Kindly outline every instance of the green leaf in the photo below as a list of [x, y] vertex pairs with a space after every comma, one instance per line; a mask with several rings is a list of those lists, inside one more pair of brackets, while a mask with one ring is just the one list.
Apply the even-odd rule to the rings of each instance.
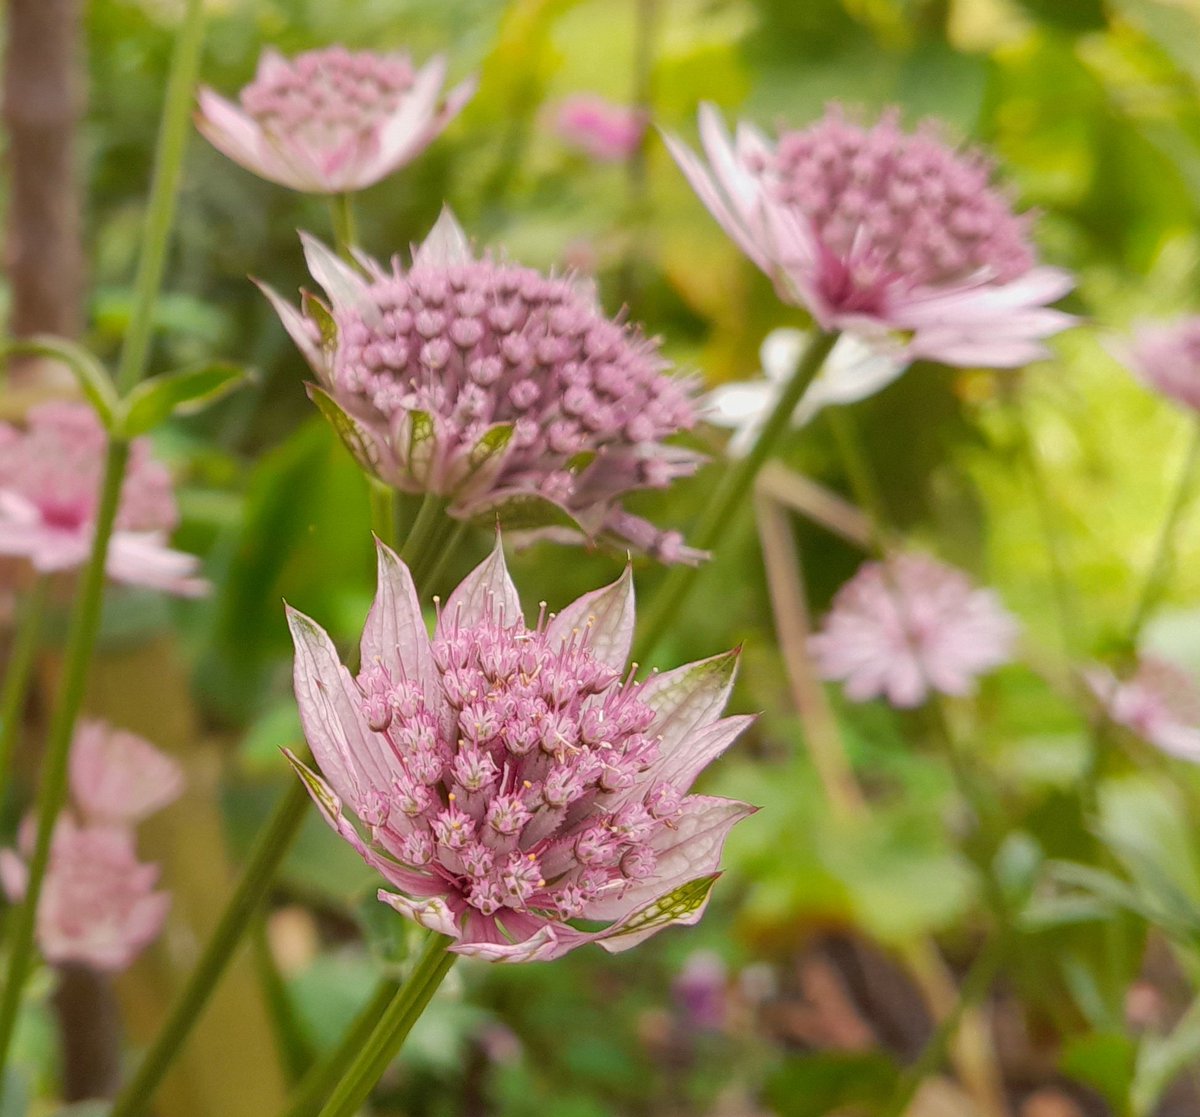
[[486, 526], [494, 526], [498, 522], [504, 532], [531, 530], [548, 527], [561, 527], [580, 534], [586, 534], [576, 519], [561, 505], [535, 494], [523, 494], [479, 502], [471, 507], [475, 520]]
[[116, 425], [124, 437], [131, 438], [148, 432], [173, 415], [194, 413], [228, 394], [245, 382], [247, 375], [244, 369], [228, 363], [217, 362], [161, 374], [144, 381], [136, 386], [118, 408]]
[[328, 421], [356, 462], [364, 471], [373, 476], [377, 475], [380, 456], [376, 443], [359, 422], [342, 409], [340, 405], [320, 386], [311, 383], [307, 385], [308, 394], [324, 418]]
[[1104, 1096], [1114, 1112], [1125, 1112], [1125, 1103], [1134, 1073], [1136, 1047], [1134, 1041], [1122, 1033], [1104, 1031], [1081, 1036], [1068, 1042], [1059, 1063], [1062, 1072], [1078, 1082], [1091, 1086]]
[[432, 416], [426, 411], [414, 410], [408, 413], [409, 431], [408, 445], [405, 460], [409, 471], [415, 478], [426, 479], [428, 467], [435, 448], [435, 426]]
[[773, 1111], [781, 1117], [816, 1117], [833, 1112], [859, 1112], [863, 1109], [876, 1110], [886, 1104], [895, 1089], [900, 1071], [896, 1063], [882, 1052], [845, 1053], [839, 1052], [824, 1052], [808, 1056], [796, 1056], [788, 1059], [771, 1075], [766, 1084], [766, 1098]]
[[114, 383], [106, 368], [86, 349], [70, 341], [46, 335], [37, 336], [12, 342], [5, 346], [5, 352], [12, 354], [26, 354], [54, 359], [66, 365], [78, 381], [86, 397], [106, 429], [111, 432], [120, 403]]
[[619, 931], [608, 937], [613, 939], [679, 921], [702, 907], [720, 874], [714, 873], [685, 883], [638, 912]]
[[514, 427], [511, 423], [494, 425], [483, 435], [472, 449], [469, 456], [470, 474], [473, 474], [506, 448], [511, 438]]
[[1154, 1111], [1159, 1101], [1179, 1074], [1200, 1062], [1200, 1000], [1195, 1001], [1170, 1035], [1163, 1037], [1151, 1035], [1146, 1036], [1138, 1052], [1133, 1084], [1130, 1093], [1131, 1108], [1135, 1117], [1144, 1117]]
[[302, 292], [301, 297], [302, 308], [306, 316], [317, 325], [321, 338], [322, 346], [328, 350], [332, 350], [336, 346], [338, 333], [336, 324], [329, 309], [323, 301], [307, 292]]

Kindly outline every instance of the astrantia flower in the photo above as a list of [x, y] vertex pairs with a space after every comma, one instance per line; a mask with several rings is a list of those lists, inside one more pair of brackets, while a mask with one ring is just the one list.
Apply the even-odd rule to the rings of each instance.
[[[77, 825], [70, 817], [62, 817], [56, 825], [47, 872], [39, 899], [35, 930], [38, 946], [46, 960], [54, 964], [76, 963], [109, 972], [123, 970], [161, 930], [170, 902], [168, 894], [154, 891], [159, 867], [137, 861], [133, 833], [127, 827]], [[27, 886], [27, 863], [10, 850], [0, 850], [0, 881], [10, 901], [22, 899]], [[32, 853], [33, 826], [22, 826], [22, 852], [27, 859]]]
[[[159, 867], [137, 861], [133, 825], [175, 800], [183, 789], [182, 772], [174, 761], [141, 738], [98, 721], [84, 721], [77, 729], [71, 745], [69, 776], [71, 805], [56, 824], [47, 872], [37, 907], [36, 938], [44, 957], [54, 964], [76, 963], [102, 970], [123, 970], [160, 931], [170, 902], [167, 894], [154, 891]], [[18, 852], [0, 849], [0, 882], [10, 901], [20, 901], [27, 888], [27, 862], [34, 848], [35, 820], [31, 814], [21, 825]]]
[[1123, 353], [1137, 377], [1149, 388], [1193, 410], [1200, 411], [1200, 316], [1193, 316], [1166, 323], [1144, 324], [1136, 332], [1127, 353]]
[[81, 816], [90, 823], [136, 824], [174, 801], [183, 790], [183, 773], [177, 762], [137, 735], [96, 720], [83, 720], [76, 729], [69, 754], [69, 777], [73, 801]]
[[920, 554], [905, 554], [880, 562], [867, 562], [838, 592], [822, 630], [808, 641], [823, 678], [842, 681], [848, 698], [860, 702], [880, 695], [895, 707], [913, 707], [923, 702], [931, 691], [960, 696], [973, 692], [976, 678], [1011, 660], [1018, 628], [993, 591], [975, 588], [962, 572]]
[[200, 90], [197, 128], [220, 152], [260, 177], [299, 191], [323, 195], [362, 190], [398, 170], [419, 155], [457, 114], [476, 89], [472, 78], [442, 95], [446, 60], [437, 56], [417, 71], [406, 53], [351, 52], [340, 46], [302, 53], [289, 60], [270, 48], [262, 53], [255, 79], [240, 93], [240, 108], [205, 87]]
[[313, 239], [304, 239], [309, 268], [328, 295], [329, 306], [307, 297], [303, 314], [268, 291], [268, 296], [321, 382], [313, 396], [326, 414], [334, 410], [339, 431], [366, 470], [404, 492], [432, 492], [449, 500], [449, 513], [456, 518], [551, 526], [557, 533], [609, 538], [673, 562], [699, 559], [675, 533], [664, 533], [622, 509], [619, 499], [631, 490], [663, 487], [695, 469], [696, 456], [661, 441], [695, 422], [689, 383], [671, 377], [655, 345], [625, 325], [604, 317], [591, 293], [567, 279], [548, 277], [520, 265], [473, 258], [464, 234], [447, 210], [417, 252], [407, 273], [394, 259], [390, 271], [364, 258], [365, 275], [354, 270]]
[[[797, 329], [781, 328], [770, 332], [763, 341], [760, 351], [762, 379], [720, 385], [704, 396], [705, 418], [712, 423], [735, 430], [726, 451], [733, 456], [742, 456], [749, 450], [798, 366], [809, 336]], [[819, 374], [808, 387], [793, 415], [793, 425], [805, 425], [825, 406], [855, 402], [877, 392], [897, 378], [907, 366], [885, 343], [873, 347], [855, 335], [845, 334], [839, 338]]]
[[628, 159], [639, 147], [646, 129], [646, 114], [640, 110], [612, 103], [596, 95], [580, 94], [568, 98], [559, 107], [556, 120], [557, 131], [566, 142], [578, 148], [597, 161], [606, 162], [618, 162]]
[[700, 113], [700, 133], [708, 165], [673, 137], [666, 140], [676, 160], [704, 203], [748, 257], [777, 283], [782, 298], [806, 307], [822, 329], [877, 332], [882, 328], [907, 336], [906, 359], [928, 358], [954, 365], [1017, 366], [1047, 355], [1041, 340], [1066, 328], [1073, 319], [1046, 307], [1074, 286], [1068, 272], [1038, 265], [1028, 237], [1028, 219], [1014, 214], [1007, 200], [989, 184], [991, 166], [978, 154], [953, 151], [930, 125], [911, 135], [902, 132], [892, 111], [870, 129], [853, 124], [835, 107], [808, 129], [784, 132], [774, 146], [751, 125], [741, 124], [732, 140], [711, 105]]
[[[499, 961], [548, 960], [592, 940], [615, 952], [631, 947], [669, 923], [693, 923], [702, 914], [729, 828], [754, 809], [735, 801], [687, 793], [699, 772], [743, 731], [749, 717], [719, 718], [733, 680], [735, 654], [723, 655], [635, 683], [625, 668], [633, 627], [632, 583], [628, 571], [620, 580], [527, 627], [498, 542], [494, 552], [448, 597], [429, 640], [408, 569], [380, 544], [378, 591], [361, 640], [361, 670], [356, 677], [341, 665], [329, 637], [313, 621], [293, 611], [288, 617], [296, 647], [295, 684], [303, 727], [324, 779], [294, 761], [331, 826], [400, 891], [379, 897], [419, 923], [454, 938], [453, 951]], [[343, 814], [343, 805], [356, 816], [361, 832]]]
[[[36, 570], [46, 573], [81, 567], [87, 560], [91, 549], [108, 437], [91, 409], [81, 404], [54, 402], [30, 409], [24, 430], [0, 423], [0, 553], [28, 558]], [[107, 560], [107, 572], [112, 579], [187, 595], [203, 594], [208, 584], [196, 576], [197, 558], [168, 548], [165, 540], [179, 519], [167, 470], [152, 458], [149, 442], [138, 438], [132, 445]]]
[[1175, 664], [1150, 655], [1140, 657], [1134, 673], [1123, 681], [1104, 668], [1097, 667], [1085, 672], [1086, 681], [1112, 721], [1123, 726], [1170, 755], [1194, 762], [1200, 762], [1200, 688], [1194, 678]]

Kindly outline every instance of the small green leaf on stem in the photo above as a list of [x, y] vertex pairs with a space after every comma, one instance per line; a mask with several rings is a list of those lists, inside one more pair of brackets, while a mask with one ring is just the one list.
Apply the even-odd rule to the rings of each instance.
[[78, 382], [105, 429], [111, 431], [120, 405], [114, 382], [108, 371], [95, 356], [79, 345], [64, 339], [45, 335], [10, 342], [5, 348], [5, 353], [38, 356], [56, 360], [67, 366]]
[[162, 374], [138, 384], [119, 406], [117, 420], [122, 436], [132, 438], [150, 431], [175, 414], [192, 414], [222, 398], [242, 385], [247, 379], [246, 370], [231, 364], [219, 362], [205, 364]]

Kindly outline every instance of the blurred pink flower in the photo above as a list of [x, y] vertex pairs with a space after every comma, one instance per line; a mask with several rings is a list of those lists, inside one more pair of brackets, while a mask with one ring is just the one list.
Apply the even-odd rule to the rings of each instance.
[[[55, 401], [30, 409], [24, 430], [0, 423], [0, 553], [28, 558], [36, 570], [46, 573], [77, 568], [87, 561], [91, 548], [108, 436], [89, 406]], [[169, 474], [152, 456], [149, 441], [139, 438], [133, 442], [108, 555], [107, 574], [116, 581], [138, 584], [182, 595], [197, 595], [206, 592], [208, 583], [196, 576], [197, 558], [168, 548], [166, 538], [178, 520]]]
[[822, 630], [810, 638], [809, 646], [824, 679], [843, 681], [846, 695], [856, 702], [882, 695], [892, 706], [909, 707], [921, 704], [932, 691], [957, 696], [974, 692], [975, 678], [1010, 661], [1019, 628], [993, 591], [975, 588], [963, 573], [922, 554], [902, 554], [881, 562], [867, 562], [837, 593]]
[[1084, 673], [1086, 681], [1112, 721], [1123, 726], [1170, 755], [1194, 762], [1200, 762], [1200, 688], [1193, 677], [1175, 664], [1151, 655], [1142, 655], [1134, 673], [1123, 681], [1104, 667], [1092, 667]]
[[[631, 574], [582, 597], [555, 616], [541, 611], [534, 628], [527, 627], [497, 539], [496, 549], [445, 601], [430, 641], [409, 571], [392, 552], [380, 544], [378, 591], [361, 640], [361, 672], [351, 676], [324, 630], [299, 612], [288, 612], [296, 649], [295, 688], [305, 733], [324, 779], [292, 760], [331, 826], [400, 891], [379, 897], [419, 923], [456, 939], [450, 950], [501, 962], [551, 959], [593, 940], [614, 952], [631, 947], [667, 924], [698, 921], [708, 897], [728, 830], [754, 809], [736, 801], [686, 793], [701, 770], [736, 738], [751, 718], [719, 716], [731, 687], [737, 655], [729, 653], [635, 683], [625, 666], [634, 624]], [[342, 814], [343, 803], [355, 814], [368, 840]], [[590, 931], [572, 925], [579, 918], [594, 923]]]
[[320, 194], [353, 192], [372, 185], [413, 160], [443, 130], [475, 92], [474, 78], [462, 83], [443, 95], [445, 60], [438, 55], [417, 71], [406, 53], [351, 52], [340, 46], [304, 52], [289, 60], [271, 48], [263, 51], [255, 79], [240, 92], [240, 108], [205, 87], [200, 90], [196, 126], [219, 151], [260, 177], [298, 191]]
[[1074, 280], [1066, 271], [1038, 265], [1028, 238], [1028, 218], [1013, 213], [1007, 200], [989, 184], [991, 166], [980, 154], [954, 152], [929, 125], [912, 135], [900, 131], [894, 110], [868, 130], [847, 120], [836, 106], [808, 129], [784, 132], [775, 146], [745, 122], [731, 140], [716, 110], [707, 104], [700, 111], [700, 132], [707, 164], [678, 140], [667, 137], [669, 149], [701, 199], [748, 257], [775, 281], [783, 299], [807, 308], [821, 328], [873, 335], [884, 329], [906, 336], [903, 360], [930, 359], [953, 365], [1019, 366], [1048, 354], [1041, 340], [1070, 326], [1073, 317], [1046, 307], [1071, 289]]
[[1149, 388], [1192, 410], [1200, 410], [1200, 316], [1191, 316], [1164, 323], [1144, 323], [1135, 332], [1132, 342], [1121, 356], [1126, 359], [1136, 376]]
[[557, 132], [563, 140], [600, 162], [619, 162], [627, 159], [639, 148], [646, 129], [646, 113], [635, 108], [619, 105], [593, 94], [578, 94], [564, 100], [559, 107], [556, 119]]
[[183, 771], [176, 761], [137, 735], [96, 720], [84, 720], [76, 728], [69, 756], [69, 775], [72, 798], [81, 816], [90, 824], [136, 824], [171, 803], [183, 792]]
[[656, 345], [623, 323], [604, 317], [591, 287], [513, 264], [473, 258], [464, 232], [445, 210], [405, 273], [396, 259], [388, 271], [364, 256], [361, 275], [312, 238], [304, 238], [310, 271], [329, 296], [328, 306], [306, 295], [303, 314], [268, 290], [267, 295], [320, 381], [311, 392], [324, 413], [337, 406], [339, 431], [365, 469], [403, 492], [433, 492], [450, 500], [449, 515], [491, 523], [511, 519], [561, 538], [600, 538], [649, 552], [664, 561], [698, 561], [703, 555], [682, 545], [682, 539], [624, 511], [619, 500], [631, 490], [664, 487], [695, 470], [697, 455], [660, 441], [694, 424], [691, 382], [673, 378]]
[[[65, 815], [56, 825], [47, 873], [39, 901], [36, 922], [36, 940], [45, 959], [54, 964], [77, 963], [108, 972], [126, 969], [141, 950], [160, 933], [170, 902], [168, 894], [153, 891], [159, 867], [137, 861], [132, 829], [114, 826], [81, 826]], [[20, 901], [27, 887], [26, 861], [11, 850], [0, 850], [0, 881], [10, 901]], [[32, 817], [22, 828], [21, 852], [27, 859], [33, 850]]]
[[695, 1031], [705, 1032], [722, 1030], [729, 1014], [729, 977], [726, 965], [718, 954], [707, 950], [697, 950], [689, 955], [683, 967], [672, 983], [672, 997], [687, 1026]]

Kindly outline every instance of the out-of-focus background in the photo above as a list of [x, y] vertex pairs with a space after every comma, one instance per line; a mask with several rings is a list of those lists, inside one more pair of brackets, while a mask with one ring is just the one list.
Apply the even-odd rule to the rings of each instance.
[[[909, 124], [935, 116], [952, 140], [987, 146], [1013, 199], [1033, 212], [1044, 259], [1077, 272], [1079, 328], [1054, 341], [1055, 359], [1014, 374], [919, 365], [859, 409], [891, 520], [905, 535], [995, 587], [1023, 623], [1028, 664], [1003, 669], [956, 712], [973, 768], [998, 811], [996, 825], [972, 828], [920, 716], [833, 701], [870, 812], [850, 825], [830, 817], [794, 704], [766, 585], [763, 548], [748, 507], [656, 656], [666, 666], [745, 644], [733, 709], [762, 717], [702, 785], [765, 808], [733, 832], [712, 907], [698, 928], [668, 931], [627, 956], [586, 949], [550, 966], [459, 965], [379, 1094], [378, 1113], [569, 1117], [877, 1113], [980, 951], [987, 919], [979, 866], [1089, 857], [1096, 826], [1132, 853], [1112, 877], [1200, 919], [1197, 774], [1136, 744], [1103, 782], [1096, 815], [1086, 814], [1077, 795], [1087, 718], [1054, 682], [1070, 664], [1106, 655], [1124, 626], [1189, 435], [1187, 419], [1137, 385], [1113, 354], [1133, 321], [1196, 310], [1200, 259], [1200, 3], [1163, 0], [213, 0], [202, 80], [229, 96], [250, 79], [265, 44], [289, 53], [328, 43], [446, 55], [452, 77], [479, 74], [479, 93], [418, 161], [359, 198], [360, 242], [373, 255], [405, 254], [448, 203], [478, 245], [526, 264], [595, 275], [607, 310], [626, 306], [675, 362], [714, 385], [756, 374], [762, 337], [780, 325], [805, 325], [719, 229], [668, 157], [656, 128], [692, 142], [701, 101], [767, 128], [805, 125], [834, 100], [869, 119], [895, 103]], [[158, 450], [177, 472], [184, 520], [177, 542], [205, 555], [213, 596], [183, 604], [128, 590], [112, 593], [89, 707], [171, 749], [190, 769], [187, 798], [148, 826], [144, 849], [162, 859], [175, 904], [166, 936], [118, 984], [132, 1050], [149, 1039], [264, 816], [290, 776], [278, 750], [299, 740], [281, 598], [322, 621], [341, 642], [355, 639], [374, 586], [366, 490], [355, 466], [304, 396], [305, 367], [249, 275], [290, 294], [308, 280], [295, 230], [330, 235], [325, 205], [257, 180], [196, 138], [189, 153], [154, 368], [225, 356], [257, 370], [252, 386], [155, 436]], [[1020, 1117], [1200, 1114], [1195, 1031], [1173, 1030], [1195, 997], [1200, 955], [1116, 898], [1100, 918], [1075, 920], [1057, 908], [1024, 929], [987, 1002], [988, 1036], [1009, 1112]], [[289, 1071], [334, 1042], [381, 970], [407, 949], [407, 925], [373, 898], [378, 881], [314, 816], [276, 884], [258, 942], [238, 965], [159, 1100], [162, 1117], [238, 1117], [277, 1111]], [[111, 356], [123, 334], [177, 5], [170, 0], [90, 0], [83, 8], [78, 57], [87, 98], [77, 135], [87, 343]], [[642, 156], [607, 164], [573, 148], [554, 126], [558, 105], [577, 92], [648, 108], [653, 122]], [[1149, 644], [1200, 670], [1200, 520], [1184, 515], [1172, 585], [1149, 630]], [[515, 556], [512, 572], [528, 603], [560, 604], [616, 575], [624, 558], [541, 545]], [[802, 515], [788, 516], [813, 613], [820, 614], [863, 555]], [[846, 491], [822, 420], [787, 441], [786, 465], [839, 491]], [[933, 1075], [909, 1110], [917, 1117], [985, 1114], [960, 1074]], [[22, 1060], [54, 1078], [48, 981], [20, 1033]], [[712, 481], [704, 475], [638, 507], [680, 529], [696, 517]], [[451, 557], [449, 586], [486, 552], [484, 532]], [[1021, 447], [1030, 431], [1045, 495], [1039, 503]], [[637, 565], [638, 596], [652, 596], [662, 571]], [[693, 443], [719, 458], [724, 435], [701, 427]], [[28, 789], [19, 784], [6, 799], [12, 823]]]

